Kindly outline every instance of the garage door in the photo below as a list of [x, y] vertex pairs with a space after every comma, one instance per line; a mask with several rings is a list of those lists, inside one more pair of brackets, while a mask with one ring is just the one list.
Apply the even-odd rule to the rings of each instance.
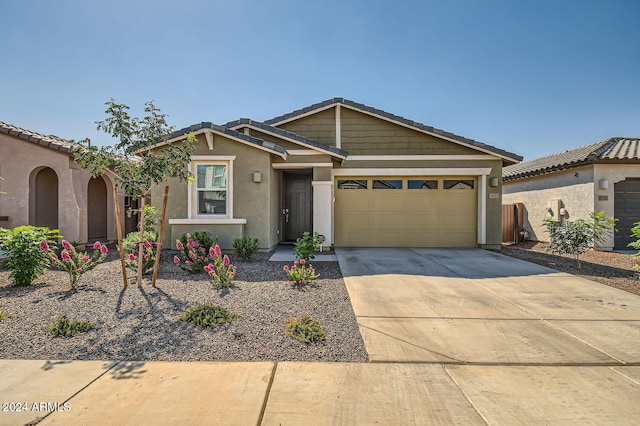
[[341, 177], [335, 181], [334, 237], [336, 246], [345, 247], [477, 247], [477, 182], [475, 177], [402, 177], [374, 176], [370, 177]]
[[631, 236], [631, 229], [635, 222], [640, 222], [640, 179], [627, 179], [614, 184], [614, 217], [618, 219], [616, 226], [617, 231], [614, 235], [614, 248], [623, 250], [628, 249], [627, 244], [637, 239]]

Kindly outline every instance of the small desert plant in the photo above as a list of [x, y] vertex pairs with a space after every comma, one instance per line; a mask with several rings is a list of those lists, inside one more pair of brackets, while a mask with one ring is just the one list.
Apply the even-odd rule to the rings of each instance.
[[[137, 270], [138, 266], [138, 252], [139, 232], [130, 232], [125, 238], [122, 243], [123, 250], [125, 255], [125, 265], [132, 270]], [[143, 274], [149, 271], [154, 267], [156, 251], [155, 248], [157, 244], [157, 234], [152, 231], [144, 231], [143, 250]]]
[[584, 253], [591, 247], [596, 247], [604, 241], [609, 232], [613, 232], [617, 219], [610, 217], [605, 217], [604, 212], [591, 212], [588, 220], [579, 219], [575, 221], [555, 222], [548, 218], [545, 222], [550, 238], [550, 245], [549, 250], [553, 253], [562, 255], [567, 254], [573, 256], [580, 268], [579, 256]]
[[204, 269], [210, 276], [210, 280], [218, 290], [235, 287], [234, 279], [236, 274], [237, 267], [231, 264], [228, 255], [222, 255], [221, 250], [218, 244], [214, 244], [209, 250], [209, 256], [213, 259], [213, 263], [209, 263]]
[[189, 308], [180, 316], [180, 320], [201, 328], [214, 328], [224, 323], [229, 323], [241, 315], [232, 312], [222, 307], [216, 306], [209, 304], [202, 304]]
[[40, 242], [44, 240], [52, 244], [61, 236], [58, 230], [51, 230], [45, 227], [24, 226], [20, 226], [10, 230], [0, 228], [0, 249], [6, 253], [2, 264], [11, 271], [10, 276], [16, 286], [28, 286], [37, 278], [43, 274], [45, 267], [49, 264], [49, 259], [47, 254], [39, 250]]
[[319, 238], [319, 233], [315, 232], [312, 237], [309, 231], [303, 233], [303, 236], [297, 239], [294, 245], [294, 252], [297, 258], [300, 259], [310, 260], [315, 258], [315, 256], [318, 252]]
[[191, 234], [184, 234], [181, 239], [176, 240], [176, 248], [181, 252], [184, 259], [184, 264], [183, 266], [182, 261], [179, 256], [174, 256], [174, 263], [184, 270], [194, 274], [203, 272], [206, 265], [213, 262], [214, 258], [209, 255], [209, 245], [205, 245], [206, 242], [210, 242], [211, 238], [209, 233], [200, 233], [208, 235], [207, 236], [204, 243], [198, 240], [197, 237], [192, 238]]
[[51, 251], [49, 245], [46, 240], [42, 240], [40, 244], [40, 250], [48, 255], [51, 262], [51, 266], [68, 273], [71, 287], [71, 289], [74, 289], [81, 275], [93, 269], [105, 259], [108, 251], [107, 247], [98, 241], [93, 244], [94, 253], [91, 257], [85, 252], [78, 252], [75, 246], [65, 240], [62, 240], [62, 249], [59, 257], [54, 251]]
[[2, 321], [7, 319], [10, 317], [6, 312], [5, 314], [4, 308], [0, 308], [0, 321]]
[[297, 285], [303, 285], [308, 283], [314, 280], [320, 276], [315, 273], [313, 266], [307, 262], [304, 258], [299, 259], [301, 260], [296, 260], [292, 266], [284, 265], [283, 269], [286, 273], [289, 280], [293, 282], [294, 286]]
[[[640, 222], [636, 222], [631, 230], [632, 234], [637, 240], [628, 244], [628, 246], [637, 250], [640, 250]], [[635, 265], [634, 263], [633, 269], [640, 272], [640, 260], [636, 260]], [[640, 257], [640, 251], [632, 255], [634, 258], [639, 259]]]
[[89, 322], [81, 321], [74, 321], [65, 316], [60, 316], [55, 322], [47, 327], [52, 338], [53, 337], [70, 337], [76, 334], [86, 332], [94, 328]]
[[305, 343], [325, 341], [325, 331], [318, 321], [306, 314], [301, 317], [299, 318], [291, 318], [288, 322], [286, 327], [287, 329], [287, 335]]
[[246, 261], [250, 260], [252, 256], [256, 253], [259, 247], [259, 239], [252, 237], [244, 236], [241, 238], [233, 238], [233, 247], [236, 253], [242, 260]]

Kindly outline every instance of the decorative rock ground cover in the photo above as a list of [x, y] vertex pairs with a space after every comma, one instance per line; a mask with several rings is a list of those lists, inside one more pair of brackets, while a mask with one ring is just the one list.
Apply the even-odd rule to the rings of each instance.
[[[173, 264], [172, 259], [176, 252], [164, 251], [156, 288], [150, 285], [150, 274], [141, 288], [135, 284], [135, 272], [129, 271], [130, 285], [123, 289], [120, 265], [116, 251], [112, 249], [107, 260], [82, 276], [76, 291], [69, 291], [68, 276], [63, 272], [49, 270], [30, 287], [12, 287], [7, 269], [0, 269], [0, 306], [10, 318], [0, 321], [0, 358], [9, 359], [152, 360], [181, 361], [346, 361], [367, 362], [367, 355], [337, 262], [319, 262], [313, 265], [321, 276], [315, 282], [295, 289], [283, 271], [284, 262], [268, 262], [269, 253], [257, 253], [252, 261], [245, 263], [231, 254], [232, 263], [238, 266], [235, 288], [220, 292], [210, 283], [206, 274], [192, 275]], [[204, 303], [222, 306], [241, 316], [231, 323], [212, 329], [198, 329], [178, 319], [188, 307]], [[286, 335], [286, 324], [290, 318], [301, 316], [306, 313], [318, 320], [327, 333], [324, 343], [304, 344]], [[89, 321], [96, 328], [69, 338], [51, 338], [46, 327], [62, 315], [80, 321]]]

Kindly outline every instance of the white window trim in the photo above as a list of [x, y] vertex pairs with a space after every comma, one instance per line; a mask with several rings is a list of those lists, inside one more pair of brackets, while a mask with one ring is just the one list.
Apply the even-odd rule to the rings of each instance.
[[189, 164], [189, 171], [197, 178], [197, 166], [202, 164], [207, 165], [223, 165], [227, 166], [227, 205], [226, 214], [198, 214], [197, 209], [197, 182], [192, 183], [188, 189], [188, 219], [217, 220], [224, 220], [233, 219], [233, 162], [237, 156], [200, 156], [196, 155], [191, 157], [191, 161]]

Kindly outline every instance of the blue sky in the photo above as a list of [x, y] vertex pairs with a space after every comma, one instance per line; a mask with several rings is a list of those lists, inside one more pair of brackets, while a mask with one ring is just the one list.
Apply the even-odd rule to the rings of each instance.
[[96, 131], [94, 122], [104, 118], [104, 102], [112, 98], [131, 107], [132, 115], [142, 115], [144, 102], [152, 99], [178, 128], [205, 121], [221, 124], [243, 116], [262, 121], [332, 97], [343, 97], [520, 154], [527, 160], [617, 136], [640, 137], [640, 2], [636, 0], [541, 0], [533, 2], [512, 0], [368, 1], [337, 0], [307, 1], [270, 0], [182, 1], [151, 0], [73, 1], [8, 0], [2, 3], [0, 86], [0, 120], [42, 133], [73, 139], [91, 138], [95, 144], [114, 143], [108, 135]]

